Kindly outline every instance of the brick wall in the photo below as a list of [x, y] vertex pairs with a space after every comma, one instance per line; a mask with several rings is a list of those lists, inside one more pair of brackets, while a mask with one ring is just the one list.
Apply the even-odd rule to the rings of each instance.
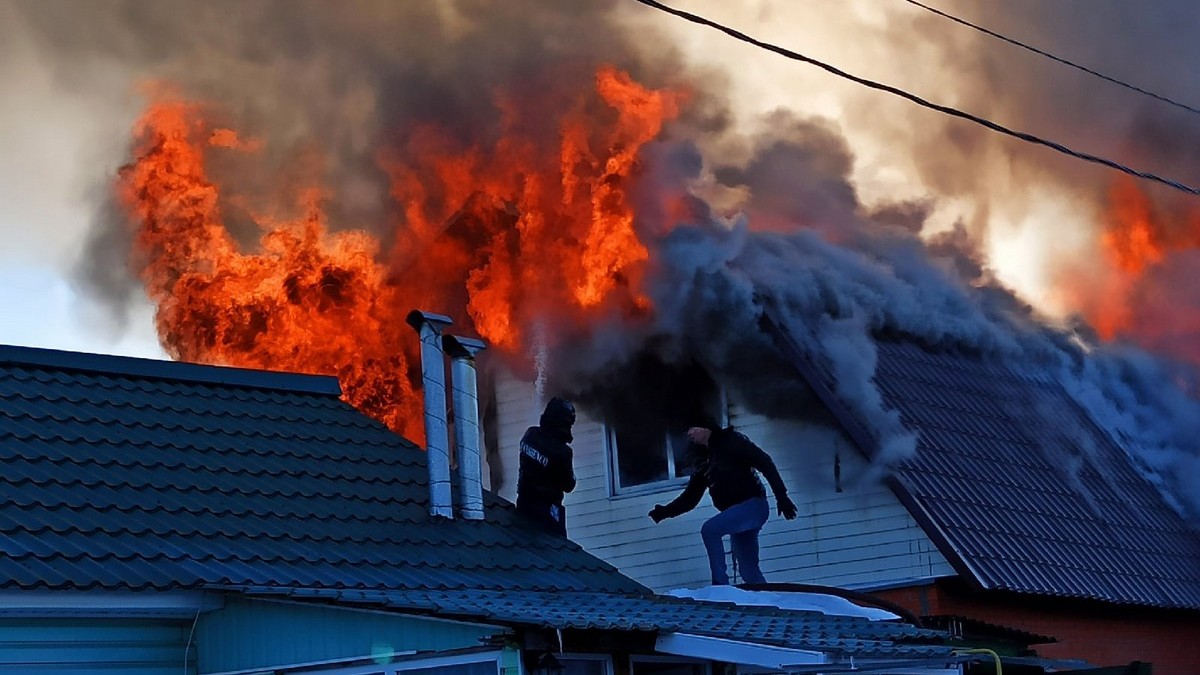
[[975, 593], [956, 580], [944, 580], [932, 585], [891, 589], [872, 594], [896, 603], [919, 615], [943, 614], [958, 615], [998, 625], [1057, 638], [1057, 643], [1032, 646], [1040, 656], [1059, 659], [1082, 659], [1096, 666], [1124, 665], [1134, 661], [1152, 662], [1154, 675], [1195, 675], [1200, 672], [1200, 613], [1117, 607], [1091, 602], [1021, 597], [1010, 594]]

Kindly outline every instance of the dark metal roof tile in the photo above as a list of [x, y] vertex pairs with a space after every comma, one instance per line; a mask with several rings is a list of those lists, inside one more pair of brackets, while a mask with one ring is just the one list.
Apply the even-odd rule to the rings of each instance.
[[[13, 360], [26, 352], [0, 349], [0, 455], [11, 469], [0, 477], [0, 573], [9, 587], [166, 588], [205, 584], [390, 588], [442, 587], [646, 590], [577, 546], [531, 530], [512, 508], [489, 494], [486, 523], [435, 520], [427, 514], [424, 457], [418, 449], [347, 406], [333, 390], [308, 387], [309, 382], [238, 370], [235, 384], [222, 384], [223, 369], [177, 364], [136, 362], [133, 375], [120, 370], [130, 360], [108, 357], [92, 372], [88, 356], [35, 350], [36, 367]], [[71, 361], [71, 369], [56, 369], [56, 358]], [[295, 380], [304, 385], [293, 391], [283, 386]]]
[[962, 557], [982, 585], [1022, 592], [1156, 606], [1200, 608], [1200, 539], [1131, 463], [1125, 451], [1074, 402], [1049, 371], [1014, 371], [1010, 364], [952, 352], [929, 351], [899, 341], [880, 341], [875, 379], [886, 400], [919, 435], [918, 452], [898, 465], [898, 487], [920, 503], [947, 540], [949, 558]]

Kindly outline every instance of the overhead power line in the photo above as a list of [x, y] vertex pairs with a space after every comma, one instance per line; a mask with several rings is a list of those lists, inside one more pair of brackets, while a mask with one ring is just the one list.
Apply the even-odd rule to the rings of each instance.
[[872, 89], [886, 92], [947, 115], [967, 120], [997, 132], [1029, 143], [1043, 146], [1073, 157], [1108, 167], [1132, 176], [1159, 183], [1189, 194], [1200, 196], [1200, 190], [1172, 179], [1131, 168], [1109, 159], [1088, 153], [1074, 150], [1062, 144], [1031, 134], [1014, 130], [982, 117], [945, 105], [934, 103], [901, 89], [851, 74], [821, 61], [773, 44], [764, 42], [731, 28], [701, 16], [665, 5], [655, 0], [634, 0], [637, 2], [694, 23], [712, 28], [739, 40], [790, 59], [810, 64], [840, 77]]
[[1196, 114], [1200, 114], [1200, 109], [1153, 92], [1104, 74], [1092, 69], [993, 31], [914, 0], [903, 0], [910, 4], [1018, 47], [1089, 74], [1114, 84]]

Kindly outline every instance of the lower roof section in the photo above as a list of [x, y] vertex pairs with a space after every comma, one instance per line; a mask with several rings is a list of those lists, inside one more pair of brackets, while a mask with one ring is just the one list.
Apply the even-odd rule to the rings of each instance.
[[323, 602], [346, 607], [373, 608], [497, 624], [562, 630], [567, 629], [675, 633], [864, 658], [895, 659], [933, 658], [947, 655], [952, 650], [944, 644], [948, 634], [897, 622], [876, 621], [854, 616], [829, 616], [817, 611], [793, 610], [762, 606], [746, 606], [645, 594], [629, 594], [581, 591], [563, 592], [468, 590], [385, 591], [232, 587], [223, 590], [258, 597]]

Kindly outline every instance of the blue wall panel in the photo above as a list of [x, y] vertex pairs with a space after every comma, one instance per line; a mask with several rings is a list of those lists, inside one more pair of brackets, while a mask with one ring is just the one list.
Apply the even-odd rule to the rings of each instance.
[[199, 673], [211, 673], [366, 656], [383, 652], [431, 651], [480, 646], [480, 639], [503, 631], [498, 628], [440, 620], [290, 603], [281, 603], [230, 598], [224, 608], [201, 615], [196, 633]]
[[177, 675], [194, 672], [196, 651], [191, 649], [189, 661], [185, 661], [185, 651], [192, 626], [192, 621], [143, 619], [28, 619], [0, 618], [0, 673], [7, 675], [79, 675], [98, 672], [127, 673], [134, 675]]

